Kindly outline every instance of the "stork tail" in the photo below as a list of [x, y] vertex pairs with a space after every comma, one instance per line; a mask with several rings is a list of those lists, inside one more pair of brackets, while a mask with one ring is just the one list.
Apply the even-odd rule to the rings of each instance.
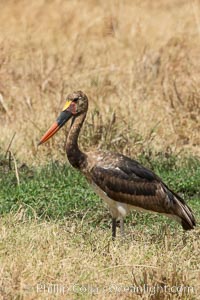
[[184, 199], [178, 198], [175, 196], [174, 198], [176, 210], [176, 214], [179, 218], [179, 222], [180, 222], [184, 230], [189, 230], [193, 229], [196, 225], [196, 222], [193, 214], [191, 210], [183, 200]]

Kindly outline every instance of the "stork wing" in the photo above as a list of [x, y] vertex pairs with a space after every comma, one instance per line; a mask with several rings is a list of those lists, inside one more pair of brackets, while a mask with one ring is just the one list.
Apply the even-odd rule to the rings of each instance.
[[94, 166], [91, 172], [93, 182], [104, 191], [107, 196], [112, 199], [116, 201], [132, 205], [143, 209], [148, 210], [154, 211], [162, 213], [166, 213], [169, 211], [170, 203], [171, 202], [166, 191], [165, 185], [162, 182], [158, 176], [157, 176], [151, 171], [145, 168], [136, 161], [135, 161], [123, 156], [123, 159], [119, 160], [117, 164], [109, 167], [102, 164]]

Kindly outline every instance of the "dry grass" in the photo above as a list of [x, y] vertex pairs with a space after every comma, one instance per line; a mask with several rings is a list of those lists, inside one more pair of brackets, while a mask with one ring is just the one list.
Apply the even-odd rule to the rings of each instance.
[[199, 61], [200, 27], [199, 19], [200, 13], [200, 6], [198, 1], [141, 1], [61, 1], [57, 0], [51, 1], [38, 0], [33, 2], [9, 0], [0, 2], [0, 104], [1, 144], [4, 150], [15, 131], [17, 134], [12, 149], [22, 160], [40, 162], [49, 154], [54, 157], [59, 157], [58, 148], [62, 148], [63, 134], [59, 134], [47, 147], [43, 147], [38, 154], [36, 145], [41, 135], [54, 120], [64, 103], [64, 96], [73, 90], [81, 89], [90, 96], [90, 111], [85, 132], [82, 139], [82, 145], [99, 146], [105, 143], [105, 139], [93, 139], [89, 141], [90, 124], [98, 128], [98, 119], [92, 120], [92, 113], [95, 109], [100, 112], [104, 124], [108, 124], [112, 118], [111, 114], [115, 112], [117, 128], [106, 145], [129, 154], [136, 155], [143, 149], [150, 146], [157, 150], [164, 151], [170, 147], [175, 152], [181, 151], [199, 154], [199, 149], [200, 77]]
[[[153, 235], [148, 235], [148, 229], [142, 234], [132, 229], [132, 233], [128, 236], [124, 242], [119, 239], [113, 243], [106, 231], [96, 228], [90, 228], [86, 225], [71, 221], [51, 223], [25, 220], [21, 213], [4, 217], [0, 222], [1, 248], [0, 285], [3, 299], [54, 299], [57, 295], [58, 299], [114, 299], [139, 299], [165, 299], [198, 299], [199, 291], [199, 264], [196, 258], [199, 254], [199, 230], [185, 235], [178, 229], [173, 233], [163, 229]], [[178, 292], [175, 287], [184, 289]], [[127, 232], [131, 232], [130, 226]]]
[[[11, 149], [14, 156], [29, 164], [39, 164], [50, 158], [65, 159], [63, 147], [64, 135], [63, 131], [38, 151], [37, 143], [41, 136], [53, 121], [63, 106], [65, 95], [74, 90], [82, 90], [90, 97], [90, 109], [81, 140], [82, 147], [100, 147], [112, 149], [134, 156], [143, 151], [151, 150], [177, 153], [181, 151], [195, 155], [200, 155], [200, 124], [199, 120], [200, 110], [200, 21], [200, 1], [172, 0], [114, 1], [92, 0], [84, 1], [40, 0], [34, 1], [16, 0], [0, 1], [0, 124], [1, 128], [0, 143], [0, 150], [5, 152], [12, 137], [16, 133]], [[88, 227], [75, 221], [43, 222], [39, 220], [28, 221], [19, 213], [15, 215], [11, 213], [0, 220], [0, 298], [5, 299], [54, 299], [57, 295], [37, 290], [37, 284], [58, 284], [61, 290], [63, 286], [72, 288], [76, 283], [75, 292], [57, 294], [58, 299], [139, 299], [198, 299], [199, 291], [199, 228], [188, 234], [183, 235], [182, 231], [169, 232], [163, 230], [154, 236], [144, 232], [134, 232], [123, 244], [119, 239], [113, 244], [105, 231]], [[190, 286], [189, 293], [173, 293], [160, 291], [156, 294], [124, 292], [123, 288], [134, 286], [145, 286], [155, 287]], [[102, 293], [103, 287], [112, 288], [111, 292]], [[85, 285], [89, 286], [85, 293]], [[113, 285], [118, 288], [117, 293]]]

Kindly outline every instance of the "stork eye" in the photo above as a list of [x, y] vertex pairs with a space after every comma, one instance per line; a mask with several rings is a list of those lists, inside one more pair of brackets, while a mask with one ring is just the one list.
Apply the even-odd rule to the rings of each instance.
[[75, 102], [79, 100], [79, 97], [77, 97], [72, 100], [75, 101]]

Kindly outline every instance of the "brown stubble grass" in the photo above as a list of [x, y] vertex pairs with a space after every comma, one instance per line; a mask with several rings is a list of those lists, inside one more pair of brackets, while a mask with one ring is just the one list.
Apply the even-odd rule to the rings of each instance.
[[[82, 89], [90, 97], [90, 111], [88, 117], [88, 125], [83, 135], [82, 143], [84, 147], [88, 145], [97, 147], [103, 144], [88, 136], [88, 126], [93, 125], [91, 115], [95, 108], [102, 117], [103, 123], [107, 125], [110, 121], [112, 112], [116, 114], [117, 129], [104, 147], [110, 147], [110, 142], [116, 149], [135, 156], [149, 144], [156, 150], [166, 151], [169, 147], [176, 152], [182, 151], [199, 155], [199, 124], [198, 120], [200, 107], [199, 74], [199, 44], [200, 38], [198, 22], [199, 6], [197, 2], [177, 1], [147, 2], [117, 1], [113, 2], [95, 1], [56, 1], [48, 2], [38, 1], [30, 4], [25, 1], [10, 1], [1, 3], [0, 17], [1, 32], [0, 78], [1, 144], [4, 150], [14, 132], [18, 132], [12, 147], [18, 157], [35, 163], [43, 161], [50, 155], [57, 158], [63, 149], [63, 133], [60, 134], [37, 154], [37, 141], [54, 120], [62, 107], [65, 95], [73, 90]], [[120, 142], [124, 138], [126, 143]], [[125, 144], [130, 146], [124, 148]]]
[[[180, 230], [172, 233], [166, 228], [154, 235], [148, 235], [148, 230], [142, 234], [129, 227], [125, 229], [129, 232], [124, 241], [119, 238], [112, 243], [109, 232], [98, 228], [89, 228], [86, 224], [74, 221], [51, 222], [27, 220], [20, 211], [16, 214], [12, 214], [0, 221], [0, 234], [4, 246], [1, 251], [1, 275], [0, 279], [1, 295], [8, 299], [53, 299], [57, 298], [64, 299], [138, 299], [139, 295], [143, 299], [198, 299], [199, 287], [199, 267], [196, 257], [199, 253], [199, 235], [198, 231], [183, 235]], [[175, 287], [186, 289], [178, 292]]]

